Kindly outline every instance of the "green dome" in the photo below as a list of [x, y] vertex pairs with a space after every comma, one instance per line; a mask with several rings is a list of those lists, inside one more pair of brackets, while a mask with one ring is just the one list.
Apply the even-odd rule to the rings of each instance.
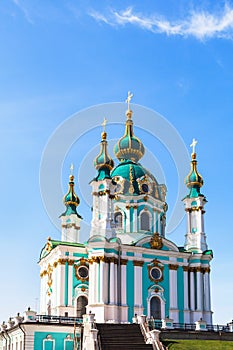
[[185, 184], [186, 184], [188, 188], [190, 188], [194, 186], [197, 186], [202, 187], [203, 183], [204, 183], [203, 180], [202, 176], [198, 173], [197, 168], [196, 154], [194, 153], [192, 154], [191, 169], [189, 173], [185, 179]]
[[102, 135], [102, 140], [100, 144], [100, 152], [96, 158], [95, 157], [94, 164], [95, 168], [98, 170], [103, 167], [108, 168], [109, 168], [111, 171], [114, 166], [114, 163], [112, 159], [109, 155], [107, 149], [107, 143], [106, 139], [107, 135], [106, 132], [103, 132]]
[[191, 169], [190, 170], [189, 174], [186, 176], [185, 181], [186, 186], [190, 189], [190, 192], [188, 196], [191, 198], [193, 198], [197, 197], [201, 195], [200, 190], [200, 189], [203, 185], [204, 182], [202, 176], [198, 173], [197, 168], [197, 166], [196, 153], [192, 153]]
[[134, 162], [138, 162], [145, 152], [144, 146], [143, 145], [139, 138], [136, 137], [133, 132], [133, 121], [131, 120], [132, 112], [133, 111], [127, 111], [127, 116], [126, 127], [124, 136], [120, 139], [114, 147], [114, 152], [116, 156], [119, 160], [130, 160]]
[[73, 214], [75, 214], [80, 217], [76, 210], [76, 208], [79, 204], [80, 202], [79, 198], [76, 194], [74, 190], [74, 176], [72, 175], [70, 175], [69, 180], [69, 186], [67, 194], [64, 196], [63, 201], [66, 207], [66, 211], [60, 216], [67, 216]]
[[154, 197], [161, 200], [163, 196], [162, 192], [164, 189], [163, 185], [158, 185], [158, 183], [154, 176], [146, 169], [140, 164], [134, 162], [130, 160], [124, 160], [112, 171], [111, 175], [112, 179], [117, 183], [117, 192], [126, 195], [139, 195], [143, 194], [145, 195], [149, 194]]

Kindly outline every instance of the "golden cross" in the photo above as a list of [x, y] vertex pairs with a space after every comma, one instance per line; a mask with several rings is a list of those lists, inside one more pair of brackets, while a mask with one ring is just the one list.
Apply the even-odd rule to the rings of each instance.
[[70, 168], [70, 174], [73, 175], [74, 167], [73, 163], [71, 163]]
[[131, 94], [130, 91], [128, 91], [128, 96], [125, 102], [128, 104], [128, 110], [130, 110], [130, 102], [133, 96], [132, 92]]
[[104, 120], [102, 124], [101, 124], [103, 127], [103, 131], [106, 132], [106, 128], [107, 120], [105, 117]]
[[194, 137], [192, 142], [193, 143], [189, 146], [192, 147], [192, 153], [195, 153], [195, 148], [197, 143], [198, 143], [197, 139], [196, 141]]

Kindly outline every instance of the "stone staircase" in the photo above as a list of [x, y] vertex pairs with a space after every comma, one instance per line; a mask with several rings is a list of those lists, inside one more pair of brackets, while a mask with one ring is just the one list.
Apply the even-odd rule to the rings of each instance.
[[145, 344], [144, 338], [141, 331], [139, 324], [96, 324], [96, 327], [99, 331], [99, 335], [101, 343], [101, 350], [132, 350], [130, 349], [139, 350], [151, 350], [154, 348], [149, 344]]

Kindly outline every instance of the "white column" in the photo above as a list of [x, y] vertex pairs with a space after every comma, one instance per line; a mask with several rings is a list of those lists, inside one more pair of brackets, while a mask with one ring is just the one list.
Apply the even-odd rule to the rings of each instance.
[[115, 262], [114, 264], [115, 259], [114, 258], [110, 258], [110, 282], [109, 289], [110, 287], [109, 294], [109, 302], [110, 304], [114, 304], [115, 302]]
[[195, 291], [194, 276], [194, 272], [193, 268], [191, 269], [190, 270], [190, 308], [193, 312], [195, 309]]
[[114, 267], [115, 283], [115, 304], [117, 304], [118, 300], [118, 264], [115, 260]]
[[203, 309], [203, 275], [200, 267], [197, 267], [196, 277], [197, 285], [196, 284], [197, 290], [197, 309], [198, 311], [202, 311]]
[[89, 305], [93, 304], [94, 300], [94, 296], [95, 292], [94, 287], [94, 268], [92, 259], [90, 259], [89, 262], [89, 288], [88, 303]]
[[128, 207], [126, 204], [127, 209], [126, 207], [126, 232], [130, 232], [130, 207], [128, 203]]
[[169, 268], [170, 290], [170, 308], [177, 309], [177, 269], [178, 267], [179, 266], [170, 264], [169, 266], [170, 270]]
[[126, 270], [127, 272], [126, 268], [127, 260], [125, 259], [121, 259], [121, 305], [126, 305], [127, 303], [127, 282], [126, 277], [127, 279]]
[[40, 298], [40, 314], [44, 314], [46, 311], [46, 297], [45, 282], [46, 284], [45, 280], [46, 280], [44, 273], [42, 276], [41, 274], [41, 281]]
[[183, 270], [184, 286], [184, 310], [188, 310], [189, 309], [188, 300], [188, 268], [187, 266], [183, 266]]
[[133, 231], [136, 232], [138, 231], [137, 224], [137, 207], [135, 204], [133, 215]]
[[187, 233], [190, 233], [191, 232], [190, 219], [190, 214], [189, 210], [186, 211], [187, 215], [186, 213], [187, 217]]
[[104, 257], [100, 257], [100, 271], [99, 269], [100, 275], [100, 300], [99, 300], [101, 304], [105, 303], [105, 278], [106, 280], [105, 273], [105, 266]]
[[141, 307], [142, 305], [142, 262], [136, 261], [134, 261], [134, 299], [134, 306], [137, 307]]
[[169, 277], [170, 297], [170, 304], [169, 317], [175, 321], [173, 322], [179, 322], [178, 299], [177, 301], [177, 297], [178, 293], [177, 276], [177, 273], [178, 265], [169, 264]]
[[204, 275], [204, 310], [207, 311], [211, 311], [211, 307], [210, 294], [210, 274], [209, 276], [210, 269], [208, 268], [206, 268]]
[[72, 300], [73, 284], [73, 264], [69, 264], [68, 267], [68, 306], [72, 306]]
[[65, 266], [62, 261], [59, 263], [58, 261], [57, 270], [57, 306], [64, 306], [64, 294], [65, 276]]
[[98, 287], [98, 271], [99, 273], [98, 269], [99, 265], [98, 267], [97, 259], [95, 258], [94, 258], [93, 263], [93, 281], [94, 289], [93, 298], [93, 302], [94, 304], [98, 303], [98, 296], [99, 292]]

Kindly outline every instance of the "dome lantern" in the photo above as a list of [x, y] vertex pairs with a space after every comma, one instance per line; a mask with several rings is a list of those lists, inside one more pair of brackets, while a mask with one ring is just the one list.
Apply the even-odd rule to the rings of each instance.
[[204, 182], [202, 176], [198, 173], [197, 166], [196, 154], [195, 149], [197, 142], [194, 138], [193, 141], [191, 145], [189, 146], [193, 148], [193, 149], [191, 157], [192, 157], [191, 164], [191, 168], [189, 174], [186, 176], [185, 181], [186, 186], [190, 189], [190, 192], [189, 197], [196, 197], [200, 195], [200, 189], [203, 185]]
[[120, 139], [114, 147], [114, 152], [117, 158], [121, 161], [126, 160], [130, 160], [136, 163], [143, 157], [145, 150], [143, 145], [139, 138], [138, 138], [134, 135], [133, 128], [132, 114], [133, 114], [132, 110], [130, 108], [130, 102], [133, 96], [134, 95], [129, 92], [126, 101], [128, 105], [128, 108], [126, 112], [126, 117], [127, 117], [124, 136], [120, 138]]

